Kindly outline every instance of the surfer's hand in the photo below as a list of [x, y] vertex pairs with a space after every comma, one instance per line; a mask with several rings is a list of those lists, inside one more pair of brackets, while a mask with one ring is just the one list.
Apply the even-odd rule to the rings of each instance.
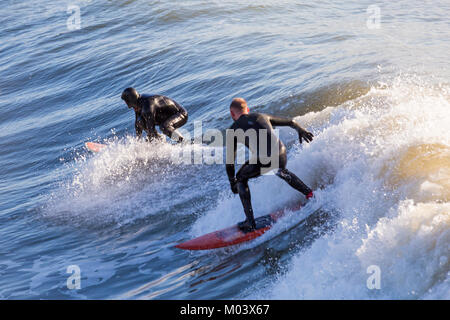
[[230, 182], [231, 189], [234, 194], [237, 194], [238, 193], [237, 184], [237, 180], [238, 179], [234, 178], [229, 180]]
[[299, 142], [302, 143], [302, 139], [309, 143], [313, 140], [313, 135], [312, 133], [307, 131], [303, 129], [299, 129], [298, 131], [299, 137]]

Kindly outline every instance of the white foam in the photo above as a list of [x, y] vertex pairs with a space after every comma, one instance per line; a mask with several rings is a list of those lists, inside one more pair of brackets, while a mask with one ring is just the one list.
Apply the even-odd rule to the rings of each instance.
[[[167, 211], [172, 206], [182, 204], [193, 197], [202, 195], [204, 191], [201, 185], [201, 174], [196, 178], [196, 167], [191, 165], [175, 164], [174, 152], [185, 149], [189, 151], [208, 147], [193, 145], [171, 145], [167, 143], [148, 143], [129, 136], [122, 139], [112, 139], [106, 142], [109, 146], [98, 154], [83, 153], [78, 156], [73, 163], [69, 163], [70, 169], [70, 175], [57, 186], [43, 211], [43, 215], [54, 220], [62, 220], [66, 222], [101, 226], [107, 224], [123, 225], [137, 219], [146, 217]], [[194, 183], [200, 187], [191, 188], [189, 192], [179, 192]], [[182, 211], [177, 210], [172, 213], [177, 214]]]
[[[446, 298], [450, 289], [448, 285], [450, 241], [449, 164], [447, 155], [450, 148], [450, 103], [448, 87], [426, 86], [415, 78], [401, 77], [394, 80], [392, 86], [384, 89], [374, 88], [365, 96], [337, 107], [326, 109], [320, 113], [298, 118], [300, 124], [304, 118], [312, 128], [317, 128], [315, 141], [290, 159], [291, 169], [309, 183], [330, 181], [330, 185], [323, 191], [327, 209], [338, 213], [338, 223], [333, 230], [293, 256], [286, 273], [278, 275], [263, 289], [257, 286], [245, 297], [279, 299], [359, 299], [382, 298], [392, 299], [413, 298]], [[260, 182], [259, 188], [251, 188], [256, 198], [255, 203], [262, 200], [278, 202], [279, 189], [285, 187], [280, 183], [266, 180]], [[367, 268], [373, 265], [379, 266], [381, 273], [381, 289], [368, 289], [367, 282], [370, 275]], [[209, 215], [224, 216], [225, 212], [220, 204], [217, 211]], [[204, 216], [202, 224], [209, 219]]]

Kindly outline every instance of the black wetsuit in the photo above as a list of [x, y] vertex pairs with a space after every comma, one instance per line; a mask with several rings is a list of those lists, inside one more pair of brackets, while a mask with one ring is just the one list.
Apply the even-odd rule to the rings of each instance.
[[[271, 154], [271, 143], [274, 142], [278, 144], [278, 163], [276, 175], [283, 179], [291, 186], [305, 195], [311, 194], [312, 190], [307, 186], [294, 174], [286, 169], [287, 160], [286, 149], [284, 145], [274, 133], [273, 126], [288, 126], [297, 130], [300, 136], [305, 133], [310, 136], [309, 140], [312, 140], [312, 134], [303, 129], [291, 119], [282, 118], [260, 113], [242, 114], [233, 124], [230, 129], [234, 130], [241, 129], [245, 132], [250, 129], [255, 129], [258, 133], [260, 129], [267, 129], [267, 149], [266, 153], [270, 158]], [[256, 149], [251, 151], [257, 155], [257, 163], [252, 164], [249, 160], [241, 167], [235, 177], [235, 165], [237, 138], [234, 138], [233, 147], [227, 146], [227, 152], [233, 152], [232, 157], [227, 157], [227, 159], [233, 159], [232, 163], [227, 161], [226, 170], [233, 192], [238, 193], [242, 202], [246, 216], [245, 227], [255, 228], [254, 216], [252, 208], [250, 191], [248, 185], [248, 180], [260, 176], [262, 168], [269, 168], [274, 165], [272, 163], [264, 164], [260, 161], [259, 146], [260, 148], [259, 138], [257, 134], [258, 140], [255, 146], [249, 146], [249, 139], [245, 139], [245, 144], [247, 148]]]
[[142, 137], [142, 131], [146, 131], [149, 141], [158, 136], [155, 126], [158, 125], [163, 133], [169, 137], [173, 138], [179, 142], [183, 141], [183, 136], [175, 130], [185, 124], [188, 119], [188, 113], [182, 106], [172, 99], [161, 95], [141, 95], [138, 99], [139, 112], [135, 111], [136, 120], [135, 125], [136, 133], [138, 137]]

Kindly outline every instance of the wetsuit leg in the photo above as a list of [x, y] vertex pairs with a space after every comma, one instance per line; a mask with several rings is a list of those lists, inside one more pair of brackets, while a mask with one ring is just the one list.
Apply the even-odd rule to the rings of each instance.
[[249, 164], [247, 161], [239, 170], [236, 175], [238, 192], [243, 206], [246, 217], [246, 221], [243, 225], [244, 228], [248, 228], [252, 229], [256, 228], [253, 211], [251, 203], [251, 196], [248, 184], [248, 180], [251, 178], [257, 177], [261, 174], [261, 169], [260, 165], [256, 164]]
[[310, 194], [313, 191], [304, 183], [293, 173], [286, 169], [287, 159], [287, 157], [286, 152], [281, 152], [279, 162], [279, 168], [276, 174], [277, 176], [281, 178], [285, 181], [292, 187], [302, 193], [306, 196]]
[[186, 123], [188, 119], [188, 115], [185, 113], [178, 113], [168, 118], [160, 127], [161, 131], [170, 138], [178, 141], [179, 142], [183, 141], [184, 137], [176, 130], [182, 126]]

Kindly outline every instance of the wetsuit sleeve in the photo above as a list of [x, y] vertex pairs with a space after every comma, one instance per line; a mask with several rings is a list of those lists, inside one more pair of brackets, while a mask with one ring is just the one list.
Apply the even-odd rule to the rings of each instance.
[[273, 127], [274, 126], [288, 126], [294, 129], [299, 130], [305, 130], [297, 124], [292, 118], [286, 118], [274, 116], [269, 116], [269, 120]]
[[158, 135], [158, 134], [155, 127], [154, 108], [154, 107], [152, 104], [149, 109], [144, 114], [143, 112], [143, 116], [145, 119], [146, 124], [146, 128], [147, 136], [151, 139], [159, 136]]
[[142, 136], [142, 129], [140, 125], [138, 123], [138, 116], [136, 113], [135, 118], [135, 126], [136, 136], [140, 139]]
[[268, 118], [269, 116], [270, 123], [274, 126], [288, 126], [296, 130], [299, 136], [299, 140], [301, 144], [303, 140], [304, 140], [309, 143], [313, 140], [313, 134], [309, 132], [296, 123], [293, 119], [277, 117], [275, 116], [271, 116], [267, 115]]

